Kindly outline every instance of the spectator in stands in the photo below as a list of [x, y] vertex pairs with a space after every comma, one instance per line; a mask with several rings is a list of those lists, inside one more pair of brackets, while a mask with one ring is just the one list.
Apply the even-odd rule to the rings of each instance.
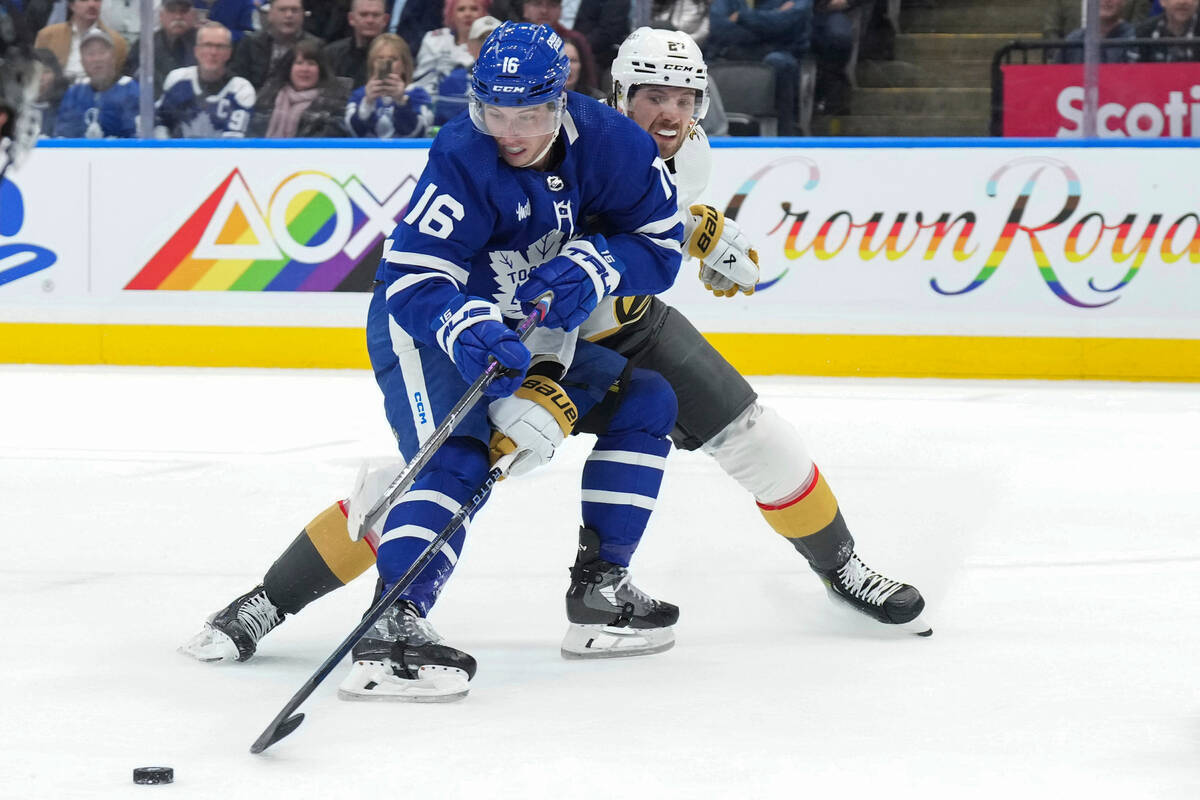
[[589, 86], [581, 82], [582, 64], [578, 50], [573, 42], [564, 41], [564, 51], [567, 55], [570, 62], [570, 71], [566, 85], [566, 89], [590, 96], [594, 98], [603, 100], [607, 97], [605, 93], [593, 86]]
[[360, 86], [367, 82], [366, 62], [368, 49], [372, 41], [383, 32], [388, 19], [383, 0], [353, 0], [347, 15], [349, 26], [352, 31], [351, 35], [327, 45], [324, 51], [334, 75], [351, 79], [352, 86]]
[[195, 5], [203, 20], [219, 22], [231, 32], [232, 40], [235, 47], [246, 34], [253, 33], [256, 29], [255, 19], [258, 12], [258, 5], [255, 0], [198, 0]]
[[344, 38], [350, 34], [347, 16], [350, 10], [350, 0], [302, 0], [304, 11], [303, 30], [327, 43]]
[[[1099, 0], [1099, 15], [1101, 38], [1106, 39], [1126, 39], [1134, 36], [1134, 26], [1123, 18], [1126, 0]], [[1070, 33], [1065, 37], [1067, 41], [1080, 42], [1082, 46], [1062, 49], [1059, 55], [1059, 63], [1076, 64], [1084, 62], [1084, 48], [1082, 44], [1085, 37], [1085, 27], [1080, 27]], [[1105, 63], [1118, 63], [1127, 60], [1127, 48], [1123, 46], [1107, 46], [1100, 49], [1100, 60]]]
[[33, 105], [41, 114], [41, 137], [53, 136], [59, 109], [68, 86], [67, 81], [63, 75], [61, 66], [52, 52], [46, 49], [36, 49], [33, 57], [42, 64], [38, 96]]
[[[1083, 27], [1082, 13], [1083, 4], [1080, 0], [1047, 0], [1043, 21], [1043, 39], [1064, 39], [1071, 32]], [[1120, 17], [1135, 24], [1151, 15], [1152, 0], [1124, 0]]]
[[114, 46], [114, 56], [118, 73], [123, 69], [128, 49], [124, 39], [100, 20], [101, 0], [69, 0], [71, 15], [70, 21], [49, 25], [37, 33], [35, 47], [47, 49], [54, 53], [68, 80], [73, 81], [85, 75], [80, 53], [80, 45], [84, 36], [94, 29], [102, 30], [110, 37]]
[[281, 138], [342, 137], [348, 135], [343, 117], [349, 93], [349, 79], [334, 75], [317, 42], [309, 40], [299, 43], [281, 59], [257, 100], [251, 119], [248, 135], [254, 137]]
[[425, 136], [433, 120], [429, 93], [412, 83], [413, 64], [411, 52], [402, 38], [393, 34], [380, 34], [372, 44], [368, 54], [368, 70], [371, 77], [365, 85], [355, 90], [345, 108], [345, 120], [352, 133], [358, 137], [387, 139]]
[[417, 86], [422, 88], [436, 101], [441, 83], [458, 68], [469, 69], [475, 61], [467, 46], [473, 22], [489, 13], [489, 0], [444, 0], [444, 27], [432, 30], [423, 37], [417, 56], [413, 82]]
[[630, 33], [630, 0], [581, 0], [578, 5], [578, 13], [571, 22], [564, 22], [564, 25], [585, 36], [593, 55], [597, 72], [597, 78], [610, 70], [612, 62], [616, 56], [618, 47]]
[[799, 78], [799, 60], [809, 53], [812, 19], [812, 0], [758, 0], [752, 9], [746, 0], [713, 0], [710, 10], [710, 33], [705, 56], [710, 62], [721, 59], [762, 61], [773, 68], [776, 78], [776, 101], [778, 109], [778, 133], [785, 136], [797, 135], [799, 131], [796, 125]]
[[850, 13], [855, 7], [868, 4], [869, 0], [815, 0], [814, 6], [811, 45], [818, 67], [816, 93], [816, 101], [820, 112], [828, 114], [842, 114], [848, 112], [851, 89], [847, 68], [853, 51], [855, 34], [854, 23]]
[[265, 29], [246, 36], [238, 43], [233, 57], [229, 64], [229, 69], [233, 74], [247, 79], [256, 91], [263, 86], [277, 63], [300, 41], [311, 40], [323, 45], [320, 40], [303, 30], [302, 26], [304, 18], [301, 0], [273, 0], [267, 8]]
[[483, 42], [491, 32], [502, 23], [491, 15], [478, 18], [471, 25], [467, 46], [472, 61], [472, 65], [455, 67], [450, 74], [441, 80], [433, 97], [434, 126], [441, 126], [468, 107], [468, 88], [469, 72], [482, 47]]
[[586, 86], [600, 86], [600, 78], [593, 53], [586, 37], [581, 33], [565, 27], [561, 22], [562, 0], [524, 0], [522, 7], [523, 22], [548, 25], [566, 41], [572, 42], [576, 46], [581, 60], [580, 81]]
[[[154, 35], [154, 72], [153, 79], [155, 96], [160, 95], [167, 74], [176, 69], [195, 64], [196, 20], [192, 0], [164, 0], [159, 10], [159, 29]], [[131, 49], [126, 65], [126, 73], [140, 81], [144, 78], [139, 74], [141, 41], [137, 41]]]
[[84, 36], [80, 46], [80, 54], [86, 77], [68, 89], [60, 108], [55, 127], [55, 136], [73, 138], [131, 138], [137, 136], [137, 118], [139, 106], [139, 88], [137, 82], [126, 76], [118, 76], [114, 39], [102, 29], [92, 29]]
[[422, 40], [427, 33], [443, 26], [444, 0], [391, 0], [387, 31], [404, 37], [412, 53], [419, 53]]
[[654, 0], [651, 7], [650, 27], [682, 31], [689, 34], [696, 43], [703, 48], [708, 37], [710, 28], [709, 19], [709, 0]]
[[[1163, 12], [1143, 21], [1135, 27], [1134, 38], [1195, 38], [1200, 36], [1200, 0], [1162, 0]], [[1129, 54], [1130, 60], [1145, 62], [1175, 62], [1200, 60], [1200, 44], [1194, 45], [1180, 45], [1136, 48]]]
[[256, 98], [255, 88], [246, 79], [232, 74], [229, 68], [232, 50], [231, 32], [218, 22], [208, 21], [197, 30], [196, 65], [175, 70], [168, 75], [164, 83], [164, 91], [156, 106], [155, 134], [157, 138], [239, 138], [245, 135]]
[[[140, 0], [103, 0], [101, 10], [101, 21], [111, 30], [120, 35], [131, 49], [135, 46], [140, 36], [141, 29], [140, 6]], [[154, 6], [160, 5], [156, 1]]]

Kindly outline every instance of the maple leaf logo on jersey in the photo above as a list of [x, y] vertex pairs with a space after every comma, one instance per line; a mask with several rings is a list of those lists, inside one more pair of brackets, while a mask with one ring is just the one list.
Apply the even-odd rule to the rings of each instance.
[[506, 316], [520, 317], [520, 306], [513, 297], [517, 287], [527, 279], [532, 269], [558, 255], [565, 239], [564, 232], [554, 228], [527, 247], [524, 252], [516, 250], [498, 250], [489, 252], [489, 264], [494, 273], [497, 289], [492, 298]]

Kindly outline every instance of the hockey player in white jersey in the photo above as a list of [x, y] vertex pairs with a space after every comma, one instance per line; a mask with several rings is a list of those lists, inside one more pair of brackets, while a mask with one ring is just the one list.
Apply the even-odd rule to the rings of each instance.
[[[835, 599], [886, 625], [924, 636], [932, 632], [920, 617], [925, 602], [916, 588], [873, 571], [860, 558], [832, 491], [792, 426], [771, 409], [759, 404], [755, 392], [678, 311], [650, 296], [606, 299], [582, 327], [588, 337], [664, 375], [676, 391], [680, 411], [671, 437], [678, 448], [704, 450], [752, 495], [766, 522], [804, 556]], [[614, 63], [614, 106], [650, 132], [677, 184], [680, 206], [686, 210], [688, 254], [700, 259], [700, 279], [719, 296], [753, 292], [758, 276], [757, 257], [737, 223], [712, 207], [693, 205], [710, 177], [711, 157], [706, 138], [697, 123], [705, 111], [706, 67], [694, 42], [684, 33], [642, 28], [629, 35]], [[214, 614], [182, 651], [202, 660], [246, 660], [252, 656], [262, 636], [311, 601], [343, 585], [369, 568], [374, 558], [374, 534], [353, 543], [347, 535], [347, 515], [365, 511], [380, 494], [396, 470], [362, 472], [350, 498], [334, 503], [311, 520], [268, 570], [262, 583]], [[579, 631], [572, 625], [566, 640], [576, 646]]]

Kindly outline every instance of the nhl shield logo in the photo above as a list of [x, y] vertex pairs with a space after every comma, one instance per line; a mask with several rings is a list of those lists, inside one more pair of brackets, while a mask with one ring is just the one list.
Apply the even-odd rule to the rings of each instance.
[[564, 187], [564, 182], [558, 175], [551, 175], [547, 177], [547, 185], [550, 191], [561, 191]]

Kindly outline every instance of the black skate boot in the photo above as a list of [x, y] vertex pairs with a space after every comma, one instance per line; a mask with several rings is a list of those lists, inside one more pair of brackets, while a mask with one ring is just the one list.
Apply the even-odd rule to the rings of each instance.
[[678, 619], [679, 610], [675, 605], [653, 599], [633, 585], [627, 569], [599, 558], [600, 538], [590, 529], [580, 528], [577, 561], [570, 571], [571, 583], [566, 596], [567, 617], [571, 624], [562, 644], [561, 654], [568, 659], [619, 657], [652, 654], [670, 649], [674, 645], [673, 626]]
[[209, 617], [204, 629], [179, 648], [179, 652], [204, 662], [227, 661], [245, 662], [254, 655], [259, 641], [284, 620], [284, 616], [268, 598], [261, 584]]
[[853, 550], [848, 559], [839, 567], [828, 570], [814, 569], [824, 582], [831, 597], [880, 622], [923, 636], [929, 636], [933, 633], [931, 627], [923, 622], [920, 616], [925, 604], [920, 592], [913, 586], [889, 579], [869, 568]]
[[339, 686], [338, 697], [344, 700], [381, 700], [419, 702], [447, 702], [465, 697], [469, 690], [468, 682], [476, 672], [476, 659], [461, 650], [442, 644], [443, 640], [413, 604], [403, 600], [388, 609], [353, 648], [351, 671]]

